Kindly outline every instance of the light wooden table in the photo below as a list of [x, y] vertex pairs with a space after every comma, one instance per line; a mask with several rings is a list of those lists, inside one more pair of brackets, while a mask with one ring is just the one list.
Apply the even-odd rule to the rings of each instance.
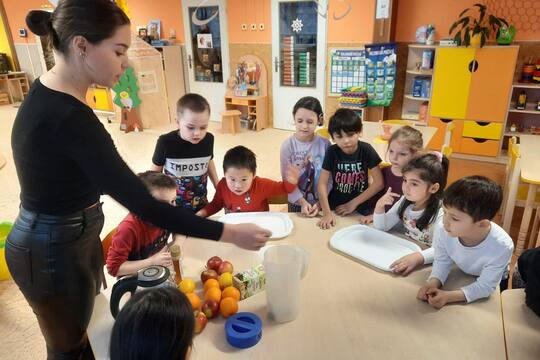
[[[516, 257], [520, 256], [525, 244], [537, 191], [540, 183], [540, 165], [538, 161], [538, 156], [540, 153], [540, 136], [536, 135], [521, 135], [520, 140], [521, 168], [521, 181], [527, 183], [529, 187], [523, 215], [516, 246]], [[540, 246], [540, 231], [538, 237], [536, 240], [536, 247]], [[530, 244], [533, 244], [534, 239], [533, 238], [534, 234], [531, 234]]]
[[0, 169], [2, 169], [6, 164], [6, 159], [0, 152]]
[[[383, 161], [387, 160], [387, 141], [381, 141], [380, 136], [382, 132], [382, 128], [381, 123], [377, 122], [363, 121], [362, 123], [363, 127], [362, 135], [360, 140], [368, 143], [373, 146]], [[422, 134], [424, 147], [428, 147], [427, 146], [435, 134], [438, 129], [434, 127], [422, 126], [414, 126], [415, 129], [419, 130]], [[384, 124], [391, 126], [391, 131], [394, 132], [398, 128], [404, 126], [397, 124]]]
[[502, 308], [507, 354], [509, 360], [531, 360], [540, 358], [540, 318], [529, 308], [525, 305], [525, 294], [524, 289], [503, 290], [502, 297]]
[[[338, 218], [336, 229], [323, 231], [316, 228], [316, 219], [307, 219], [291, 214], [295, 226], [291, 235], [282, 241], [270, 241], [270, 244], [295, 243], [306, 249], [310, 255], [310, 265], [301, 287], [301, 310], [297, 319], [289, 323], [277, 324], [268, 319], [265, 292], [260, 293], [241, 302], [239, 311], [255, 312], [264, 323], [262, 341], [252, 348], [243, 350], [232, 348], [225, 339], [223, 318], [211, 320], [202, 334], [195, 336], [193, 359], [429, 359], [505, 359], [505, 353], [502, 322], [500, 296], [496, 291], [489, 299], [466, 305], [461, 304], [449, 305], [438, 311], [416, 298], [417, 291], [430, 274], [430, 268], [426, 267], [404, 278], [377, 271], [331, 250], [328, 243], [333, 231], [356, 223], [356, 217]], [[187, 276], [197, 278], [209, 257], [217, 255], [230, 260], [239, 271], [262, 261], [257, 253], [239, 249], [229, 244], [188, 238], [183, 245], [184, 261]], [[106, 352], [112, 321], [108, 308], [107, 295], [99, 294], [88, 332], [96, 357], [101, 359]], [[474, 280], [458, 271], [452, 271], [446, 288], [457, 288]]]

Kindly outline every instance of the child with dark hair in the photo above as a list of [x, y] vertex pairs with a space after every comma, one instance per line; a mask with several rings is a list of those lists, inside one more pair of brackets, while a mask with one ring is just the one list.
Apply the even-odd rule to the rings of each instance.
[[[108, 272], [113, 276], [122, 276], [135, 273], [140, 269], [152, 265], [171, 266], [171, 254], [167, 250], [166, 244], [171, 232], [169, 232], [141, 219], [133, 213], [129, 213], [118, 226], [113, 238], [107, 255], [106, 262]], [[139, 177], [155, 199], [173, 205], [175, 204], [176, 196], [176, 184], [173, 178], [159, 172], [148, 171], [138, 174]]]
[[[327, 229], [335, 225], [335, 217], [332, 210], [339, 216], [346, 216], [356, 211], [363, 215], [368, 215], [372, 212], [368, 200], [377, 194], [384, 186], [382, 175], [379, 166], [381, 159], [372, 146], [359, 140], [362, 129], [362, 124], [361, 120], [354, 111], [347, 109], [338, 109], [330, 119], [328, 130], [335, 144], [329, 147], [326, 152], [318, 184], [319, 201], [324, 215], [317, 224], [321, 229]], [[368, 170], [370, 170], [373, 182], [370, 186], [368, 182]], [[328, 185], [332, 180], [332, 187], [328, 192]]]
[[117, 316], [112, 329], [109, 351], [111, 360], [180, 360], [189, 359], [193, 340], [195, 324], [192, 307], [186, 296], [176, 288], [167, 287], [149, 289], [136, 292], [122, 308]]
[[199, 211], [197, 215], [205, 217], [210, 216], [225, 208], [225, 213], [234, 212], [252, 212], [269, 211], [268, 199], [273, 196], [284, 195], [293, 191], [296, 187], [298, 180], [298, 171], [296, 167], [292, 166], [288, 169], [285, 180], [281, 182], [255, 176], [256, 172], [256, 156], [252, 151], [243, 146], [237, 146], [227, 151], [224, 157], [223, 168], [225, 176], [218, 184], [215, 195], [212, 202]]
[[177, 186], [177, 192], [176, 205], [193, 212], [198, 211], [207, 204], [207, 182], [208, 176], [215, 187], [217, 185], [218, 179], [213, 157], [214, 138], [212, 134], [207, 132], [210, 115], [210, 105], [204, 97], [198, 94], [188, 93], [181, 97], [177, 103], [177, 117], [178, 129], [170, 132], [159, 137], [157, 142], [152, 160], [153, 164], [151, 170], [164, 173], [175, 178]]
[[[502, 201], [502, 188], [490, 179], [480, 176], [469, 176], [455, 182], [444, 192], [443, 199], [444, 212], [443, 221], [444, 228], [440, 229], [434, 246], [435, 252], [432, 272], [426, 284], [419, 291], [417, 297], [422, 300], [426, 301], [435, 308], [440, 308], [448, 303], [464, 301], [468, 303], [490, 296], [500, 282], [507, 269], [513, 250], [513, 242], [509, 235], [499, 226], [491, 221], [499, 209]], [[464, 272], [478, 277], [476, 281], [458, 290], [441, 290], [454, 263]]]
[[292, 165], [298, 167], [300, 174], [298, 184], [298, 188], [288, 195], [288, 208], [289, 212], [301, 212], [304, 216], [313, 217], [318, 215], [320, 207], [317, 190], [317, 184], [320, 174], [325, 153], [330, 144], [329, 140], [320, 136], [315, 133], [317, 126], [322, 124], [323, 116], [323, 112], [319, 100], [310, 96], [300, 98], [293, 108], [294, 123], [296, 130], [294, 134], [283, 142], [280, 153], [281, 173], [284, 178], [286, 174], [287, 168]]
[[[429, 247], [423, 251], [407, 255], [395, 261], [390, 266], [394, 273], [400, 273], [406, 276], [417, 267], [423, 264], [429, 264], [433, 262], [434, 251], [432, 247], [437, 227], [441, 226], [442, 216], [441, 199], [446, 184], [448, 165], [448, 161], [441, 153], [429, 153], [414, 158], [401, 169], [403, 179], [401, 187], [404, 195], [396, 194], [390, 186], [385, 195], [378, 200], [373, 217], [373, 224], [375, 228], [386, 231], [390, 230], [397, 224], [401, 222], [407, 237]], [[389, 210], [385, 212], [385, 206], [392, 206]], [[394, 203], [396, 198], [400, 199]]]

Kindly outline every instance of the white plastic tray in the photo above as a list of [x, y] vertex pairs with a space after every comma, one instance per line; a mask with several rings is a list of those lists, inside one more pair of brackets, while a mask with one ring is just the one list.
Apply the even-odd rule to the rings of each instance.
[[363, 225], [352, 225], [334, 233], [330, 241], [330, 246], [338, 251], [348, 255], [379, 269], [386, 271], [391, 271], [390, 266], [393, 262], [401, 257], [422, 250], [419, 246], [411, 242], [388, 233]]
[[271, 238], [277, 239], [286, 237], [290, 234], [293, 228], [293, 223], [288, 214], [287, 213], [273, 212], [240, 212], [238, 213], [228, 213], [219, 218], [219, 221], [224, 223], [231, 224], [253, 223], [272, 232]]

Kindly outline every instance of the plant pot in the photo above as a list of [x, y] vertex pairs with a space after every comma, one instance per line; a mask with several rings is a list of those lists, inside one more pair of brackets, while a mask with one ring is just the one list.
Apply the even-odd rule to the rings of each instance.
[[508, 27], [502, 26], [498, 29], [496, 39], [498, 44], [501, 45], [509, 45], [513, 40], [515, 36], [516, 32], [516, 28], [512, 25]]

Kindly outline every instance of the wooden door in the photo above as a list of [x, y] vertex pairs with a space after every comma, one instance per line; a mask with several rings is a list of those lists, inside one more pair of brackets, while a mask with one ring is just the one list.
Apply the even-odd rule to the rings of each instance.
[[439, 48], [437, 51], [435, 68], [433, 78], [433, 87], [431, 103], [431, 116], [435, 117], [457, 119], [466, 119], [470, 84], [472, 75], [469, 70], [469, 66], [474, 59], [475, 49], [467, 48]]
[[475, 58], [477, 65], [476, 71], [473, 72], [469, 94], [467, 117], [475, 120], [495, 122], [504, 122], [506, 115], [517, 55], [518, 47], [485, 47], [476, 51]]

